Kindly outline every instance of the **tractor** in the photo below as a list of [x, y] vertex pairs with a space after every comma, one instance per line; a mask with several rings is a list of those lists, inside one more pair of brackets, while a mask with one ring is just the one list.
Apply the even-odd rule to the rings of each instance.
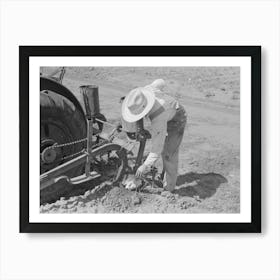
[[[62, 84], [63, 78], [66, 70], [64, 66], [49, 75], [40, 74], [40, 203], [43, 204], [55, 201], [74, 188], [79, 188], [94, 184], [103, 180], [109, 180], [115, 184], [119, 184], [127, 174], [134, 173], [142, 163], [146, 142], [151, 136], [148, 131], [144, 129], [143, 120], [141, 120], [131, 126], [127, 125], [115, 125], [107, 122], [106, 117], [100, 112], [99, 95], [99, 90], [97, 86], [93, 85], [81, 85], [80, 92], [83, 98], [84, 104], [81, 104], [72, 92]], [[105, 124], [113, 129], [108, 133], [102, 131]], [[138, 154], [133, 154], [132, 150], [138, 142]], [[122, 139], [117, 136], [122, 132], [127, 133], [125, 139]], [[156, 170], [151, 170], [151, 180], [155, 179]], [[130, 159], [130, 164], [128, 164], [128, 156]], [[134, 161], [131, 165], [131, 159]]]

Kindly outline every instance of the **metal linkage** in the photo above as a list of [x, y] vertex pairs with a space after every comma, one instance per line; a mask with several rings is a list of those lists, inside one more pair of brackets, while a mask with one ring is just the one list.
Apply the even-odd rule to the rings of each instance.
[[106, 124], [114, 128], [118, 127], [117, 126], [106, 121], [100, 119], [96, 117], [95, 116], [95, 121], [105, 124]]
[[63, 157], [62, 160], [64, 160], [72, 158], [76, 156], [85, 152], [85, 149], [83, 149], [77, 152]]

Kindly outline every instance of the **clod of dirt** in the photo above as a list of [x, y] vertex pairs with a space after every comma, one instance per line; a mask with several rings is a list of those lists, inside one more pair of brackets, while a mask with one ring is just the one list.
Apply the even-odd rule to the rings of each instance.
[[160, 194], [164, 197], [169, 198], [175, 196], [169, 191], [164, 191]]
[[128, 212], [134, 208], [136, 204], [137, 205], [141, 204], [141, 196], [139, 193], [130, 191], [124, 188], [116, 187], [115, 187], [105, 195], [103, 200], [102, 202], [104, 207], [110, 211], [122, 213], [123, 212]]
[[79, 201], [78, 204], [79, 207], [84, 207], [85, 205], [86, 204], [82, 201]]
[[196, 205], [197, 203], [194, 199], [190, 198], [184, 198], [179, 204], [179, 206], [180, 208], [185, 210], [186, 209], [187, 209]]
[[56, 205], [61, 206], [68, 204], [67, 203], [67, 201], [63, 200], [58, 200], [56, 203]]
[[132, 200], [133, 205], [137, 205], [141, 204], [141, 200], [139, 196], [135, 196]]
[[142, 191], [145, 192], [152, 194], [161, 194], [163, 192], [163, 188], [155, 187], [148, 185], [144, 187]]
[[129, 175], [128, 177], [123, 180], [122, 184], [126, 189], [130, 190], [134, 190], [141, 186], [142, 182], [141, 179], [137, 179], [134, 175]]

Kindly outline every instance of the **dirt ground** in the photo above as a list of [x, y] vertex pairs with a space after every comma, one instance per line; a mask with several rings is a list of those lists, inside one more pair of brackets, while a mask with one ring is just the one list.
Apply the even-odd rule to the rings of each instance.
[[[41, 213], [166, 213], [238, 213], [240, 209], [240, 105], [239, 101], [240, 93], [240, 73], [239, 67], [143, 67], [139, 68], [135, 67], [67, 67], [63, 84], [71, 90], [81, 100], [79, 94], [79, 85], [94, 84], [99, 85], [100, 104], [101, 110], [108, 120], [114, 122], [120, 118], [120, 110], [119, 97], [126, 95], [133, 87], [146, 85], [158, 78], [164, 78], [167, 84], [165, 91], [176, 98], [186, 109], [188, 116], [188, 121], [180, 151], [179, 174], [175, 193], [163, 192], [159, 189], [147, 187], [140, 192], [132, 191], [114, 186], [108, 182], [103, 182], [97, 186], [93, 186], [82, 194], [64, 197], [53, 203], [41, 206]], [[51, 68], [42, 68], [44, 73], [50, 72]]]

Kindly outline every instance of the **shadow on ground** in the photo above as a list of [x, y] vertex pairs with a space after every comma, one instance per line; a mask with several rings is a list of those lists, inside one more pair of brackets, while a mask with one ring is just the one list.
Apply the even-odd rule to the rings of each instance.
[[190, 172], [192, 173], [187, 173], [178, 176], [176, 186], [177, 184], [177, 189], [174, 191], [181, 196], [198, 197], [201, 199], [204, 199], [213, 196], [220, 185], [227, 182], [226, 178], [219, 174], [213, 173], [208, 173], [202, 174], [196, 173]]

